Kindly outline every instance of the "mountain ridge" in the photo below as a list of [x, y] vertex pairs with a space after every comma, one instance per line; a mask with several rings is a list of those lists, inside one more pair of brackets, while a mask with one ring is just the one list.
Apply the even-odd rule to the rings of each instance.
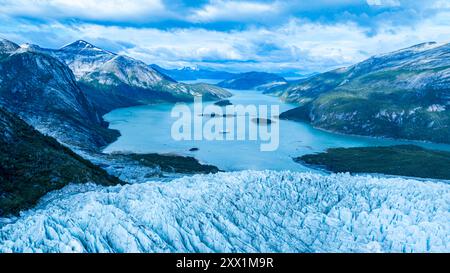
[[64, 62], [71, 68], [87, 95], [97, 108], [104, 114], [116, 108], [155, 103], [163, 101], [168, 102], [186, 101], [191, 100], [195, 96], [203, 95], [204, 98], [213, 100], [228, 97], [232, 95], [226, 91], [210, 85], [190, 85], [178, 82], [141, 61], [129, 57], [104, 50], [94, 45], [83, 40], [78, 40], [57, 50], [53, 50], [52, 54]]
[[17, 114], [40, 131], [57, 139], [68, 146], [96, 150], [114, 141], [120, 135], [117, 131], [108, 129], [101, 116], [116, 108], [152, 103], [165, 102], [190, 101], [195, 96], [203, 95], [205, 99], [217, 99], [230, 96], [228, 92], [217, 87], [203, 84], [189, 85], [177, 82], [150, 68], [143, 62], [104, 50], [80, 39], [57, 50], [42, 48], [37, 45], [29, 44], [18, 45], [3, 38], [0, 42], [0, 105]]
[[17, 50], [3, 57], [0, 61], [0, 104], [11, 112], [15, 113], [44, 134], [50, 135], [69, 146], [100, 147], [110, 143], [118, 136], [118, 132], [107, 129], [107, 125], [79, 87], [71, 70], [63, 63], [51, 56], [31, 47], [19, 47]]
[[9, 54], [13, 52], [19, 48], [21, 47], [15, 43], [12, 42], [8, 40], [1, 38], [0, 39], [0, 57], [1, 59], [2, 55]]
[[185, 67], [177, 69], [167, 69], [155, 64], [149, 65], [154, 69], [178, 81], [196, 80], [201, 79], [213, 79], [215, 80], [220, 79], [224, 80], [232, 77], [236, 74], [229, 72], [216, 70], [199, 68], [197, 67], [191, 68], [193, 67]]
[[231, 78], [218, 83], [217, 86], [225, 88], [235, 89], [242, 90], [262, 88], [266, 88], [270, 86], [284, 85], [288, 82], [282, 77], [272, 73], [262, 72], [258, 72], [252, 71], [254, 72], [248, 72], [237, 74]]
[[281, 114], [281, 118], [300, 120], [308, 122], [316, 127], [332, 131], [349, 134], [385, 137], [446, 143], [450, 143], [450, 44], [423, 43], [418, 45], [388, 53], [375, 56], [351, 66], [330, 71], [293, 83], [268, 89], [266, 93], [276, 95], [289, 102], [299, 103], [299, 107]]

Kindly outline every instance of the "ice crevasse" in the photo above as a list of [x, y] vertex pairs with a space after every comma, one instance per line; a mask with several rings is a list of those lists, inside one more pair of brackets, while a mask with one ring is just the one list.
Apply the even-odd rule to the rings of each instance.
[[0, 219], [0, 252], [268, 252], [450, 252], [450, 185], [444, 182], [423, 181], [401, 178], [380, 178], [367, 175], [357, 176], [346, 174], [326, 175], [310, 173], [263, 171], [245, 171], [178, 178], [170, 182], [150, 182], [111, 187], [103, 187], [92, 184], [82, 185], [71, 185], [47, 195], [36, 208], [24, 212], [16, 219]]

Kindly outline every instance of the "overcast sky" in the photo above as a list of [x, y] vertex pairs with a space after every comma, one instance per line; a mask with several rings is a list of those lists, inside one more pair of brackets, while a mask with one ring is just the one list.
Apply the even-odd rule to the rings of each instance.
[[0, 0], [0, 36], [18, 43], [33, 43], [45, 47], [57, 48], [79, 39], [84, 39], [100, 47], [134, 57], [149, 63], [155, 63], [165, 67], [199, 66], [236, 71], [246, 71], [253, 70], [279, 72], [293, 69], [303, 72], [323, 71], [352, 64], [374, 55], [429, 41], [443, 43], [450, 42], [450, 0], [307, 0], [288, 1], [266, 0], [252, 1], [200, 0], [79, 0], [75, 1], [67, 0]]

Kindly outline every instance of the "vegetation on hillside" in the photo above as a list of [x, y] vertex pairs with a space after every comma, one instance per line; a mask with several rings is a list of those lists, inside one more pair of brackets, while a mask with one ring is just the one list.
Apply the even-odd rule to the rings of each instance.
[[376, 147], [340, 148], [330, 149], [323, 153], [306, 155], [293, 159], [297, 162], [320, 167], [335, 173], [343, 172], [358, 173], [376, 173], [392, 175], [396, 175], [425, 178], [443, 179], [450, 180], [450, 152], [429, 150], [413, 145], [396, 145], [398, 146]]

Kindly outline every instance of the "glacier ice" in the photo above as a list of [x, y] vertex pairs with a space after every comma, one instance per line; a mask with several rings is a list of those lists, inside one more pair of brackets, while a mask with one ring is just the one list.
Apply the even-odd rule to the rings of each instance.
[[420, 181], [396, 177], [390, 178], [375, 177], [367, 175], [357, 176], [346, 174], [327, 175], [311, 173], [264, 171], [242, 171], [242, 172], [199, 175], [179, 178], [169, 182], [151, 182], [111, 187], [103, 187], [92, 184], [82, 185], [71, 185], [47, 195], [36, 208], [22, 213], [20, 217], [13, 219], [0, 219], [0, 252], [7, 252], [450, 252], [450, 184], [437, 181]]

